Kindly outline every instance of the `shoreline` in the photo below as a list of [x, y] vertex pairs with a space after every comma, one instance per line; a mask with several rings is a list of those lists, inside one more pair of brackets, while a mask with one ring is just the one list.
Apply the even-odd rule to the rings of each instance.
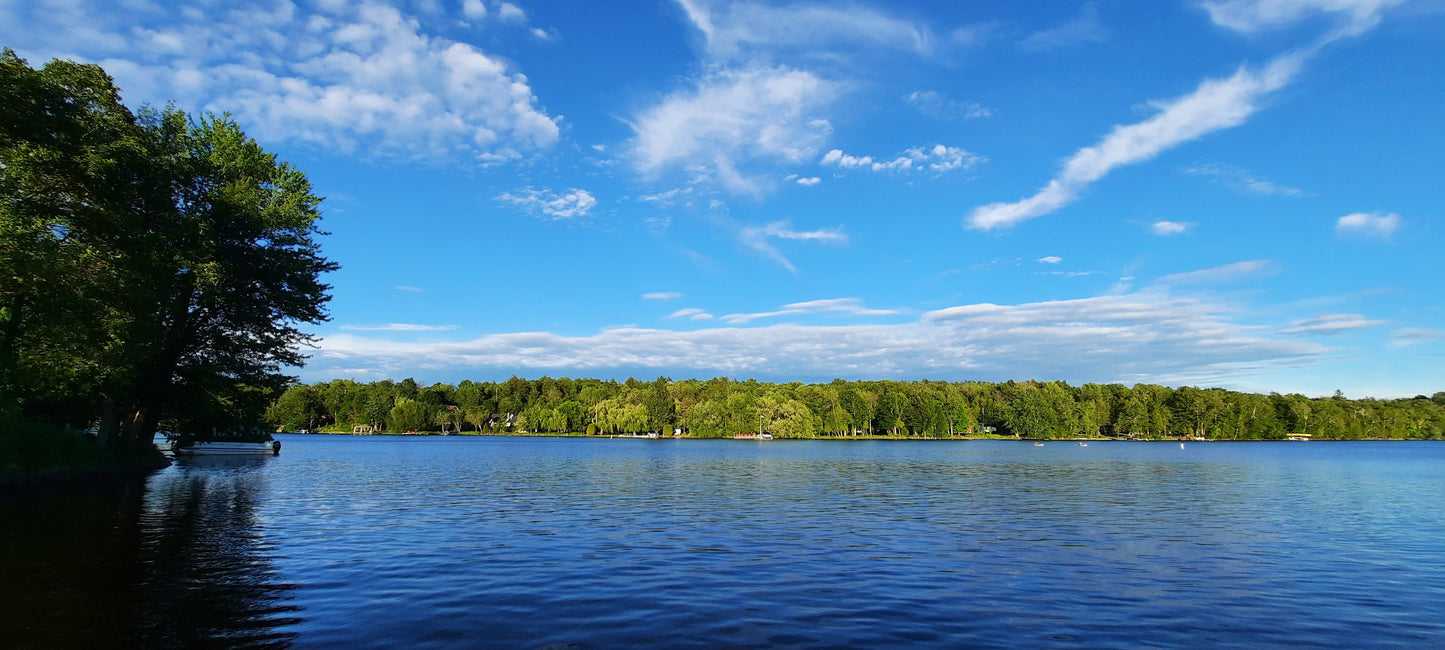
[[[1034, 438], [1022, 438], [1003, 436], [979, 436], [965, 435], [936, 437], [875, 435], [853, 436], [822, 436], [806, 438], [774, 438], [769, 441], [917, 441], [1004, 441], [1027, 442], [1130, 442], [1163, 443], [1269, 442], [1417, 442], [1441, 441], [1436, 439], [1372, 438], [1336, 439], [1314, 439], [1307, 441], [1293, 441], [1286, 438], [1272, 439], [1248, 439], [1216, 438], [1200, 440], [1189, 438], [1156, 438], [1131, 440], [1122, 438], [1106, 437]], [[651, 437], [627, 435], [590, 435], [583, 433], [494, 433], [488, 432], [442, 433], [438, 432], [416, 433], [381, 433], [359, 434], [347, 432], [320, 432], [307, 433], [291, 432], [274, 432], [278, 434], [305, 436], [317, 435], [334, 436], [372, 437], [378, 436], [427, 438], [448, 437], [555, 438], [666, 440], [724, 440], [746, 442], [761, 442], [757, 437], [699, 437], [687, 435]]]

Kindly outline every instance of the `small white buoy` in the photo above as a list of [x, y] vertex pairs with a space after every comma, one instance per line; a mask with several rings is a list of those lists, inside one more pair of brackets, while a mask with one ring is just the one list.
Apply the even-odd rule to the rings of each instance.
[[1181, 441], [1180, 446], [1180, 447], [1182, 451], [1185, 447], [1184, 443], [1182, 442]]

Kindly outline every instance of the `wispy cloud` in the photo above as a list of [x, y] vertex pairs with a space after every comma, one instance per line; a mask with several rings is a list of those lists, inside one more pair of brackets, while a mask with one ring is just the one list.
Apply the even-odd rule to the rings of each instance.
[[1390, 338], [1390, 344], [1394, 347], [1403, 347], [1426, 341], [1445, 340], [1445, 330], [1428, 328], [1400, 328], [1391, 331]]
[[1042, 51], [1107, 40], [1111, 33], [1100, 20], [1096, 3], [1088, 1], [1079, 16], [1053, 28], [1036, 32], [1019, 41], [1019, 45], [1023, 50]]
[[673, 375], [756, 377], [761, 379], [906, 378], [964, 379], [1057, 378], [1073, 381], [1239, 384], [1252, 373], [1309, 363], [1330, 352], [1330, 348], [1298, 338], [1268, 338], [1260, 329], [1235, 323], [1231, 308], [1158, 292], [1011, 305], [964, 305], [931, 312], [912, 322], [821, 326], [779, 324], [757, 327], [718, 326], [689, 331], [613, 327], [590, 336], [564, 336], [543, 332], [508, 333], [454, 342], [403, 342], [344, 334], [326, 338], [302, 375], [327, 379], [335, 367], [367, 367], [392, 372], [447, 372], [471, 375], [519, 372], [598, 375], [666, 372]]
[[404, 285], [397, 285], [392, 288], [399, 291], [414, 293], [426, 293], [425, 289], [412, 286]]
[[937, 144], [931, 147], [916, 147], [908, 149], [891, 159], [875, 159], [871, 156], [854, 156], [837, 149], [829, 150], [818, 163], [824, 166], [834, 166], [843, 169], [860, 169], [878, 172], [896, 172], [927, 171], [941, 174], [959, 169], [969, 169], [988, 160], [982, 156], [961, 148]]
[[669, 319], [686, 317], [692, 320], [710, 320], [715, 317], [701, 308], [685, 308], [677, 310], [668, 316]]
[[458, 329], [458, 325], [430, 325], [399, 323], [390, 323], [385, 325], [373, 326], [351, 325], [343, 325], [338, 329], [350, 331], [386, 331], [409, 332], [442, 331], [446, 331]]
[[1057, 264], [1062, 262], [1064, 258], [1057, 256], [1047, 256], [1036, 259], [1036, 261], [1040, 263], [1051, 264]]
[[821, 183], [821, 177], [802, 177], [795, 180], [798, 185], [807, 186], [813, 186]]
[[739, 241], [747, 247], [772, 259], [790, 271], [796, 272], [796, 268], [771, 241], [775, 239], [781, 240], [814, 242], [829, 245], [842, 245], [848, 243], [848, 235], [840, 228], [825, 228], [808, 231], [798, 231], [793, 229], [789, 222], [779, 221], [759, 226], [744, 227], [739, 234]]
[[546, 188], [540, 190], [528, 187], [509, 192], [504, 192], [496, 197], [496, 201], [513, 204], [528, 214], [556, 220], [571, 219], [587, 215], [596, 204], [596, 199], [588, 191], [575, 188], [558, 193]]
[[1160, 220], [1151, 224], [1151, 230], [1155, 235], [1167, 237], [1186, 233], [1193, 228], [1195, 224], [1191, 222]]
[[1282, 333], [1320, 334], [1331, 335], [1353, 330], [1379, 326], [1389, 323], [1384, 320], [1371, 320], [1360, 314], [1323, 314], [1308, 319], [1297, 321], [1282, 329]]
[[951, 99], [936, 90], [924, 90], [911, 92], [903, 97], [903, 101], [923, 115], [936, 119], [972, 119], [987, 118], [993, 116], [993, 110], [971, 101], [960, 101]]
[[1215, 267], [1168, 275], [1159, 279], [1160, 283], [1172, 285], [1207, 284], [1217, 284], [1269, 277], [1275, 275], [1279, 272], [1278, 264], [1273, 259], [1256, 259], [1232, 263]]
[[884, 309], [875, 309], [864, 306], [862, 299], [854, 297], [811, 301], [788, 304], [773, 311], [750, 313], [738, 313], [722, 316], [723, 321], [730, 324], [745, 324], [755, 320], [785, 316], [809, 314], [841, 314], [857, 316], [874, 316], [899, 314], [898, 310]]
[[1315, 14], [1330, 14], [1340, 17], [1342, 30], [1350, 34], [1362, 32], [1376, 25], [1384, 11], [1402, 3], [1406, 0], [1208, 0], [1200, 3], [1215, 23], [1236, 31], [1247, 33], [1289, 25]]
[[716, 59], [727, 60], [782, 51], [808, 53], [856, 50], [861, 47], [879, 47], [926, 53], [932, 48], [932, 38], [925, 26], [896, 18], [863, 6], [843, 6], [827, 3], [798, 3], [780, 6], [756, 2], [740, 2], [720, 3], [707, 0], [677, 0], [688, 18], [704, 37], [707, 54]]
[[656, 300], [661, 301], [679, 299], [684, 297], [684, 294], [678, 292], [668, 291], [663, 292], [651, 292], [643, 294], [641, 297], [646, 300]]
[[973, 209], [965, 222], [969, 228], [986, 230], [1006, 227], [1053, 212], [1075, 201], [1083, 190], [1118, 167], [1149, 160], [1163, 151], [1215, 131], [1240, 125], [1259, 109], [1259, 101], [1269, 93], [1282, 87], [1294, 77], [1302, 61], [1301, 54], [1290, 54], [1278, 58], [1260, 69], [1241, 68], [1230, 78], [1205, 80], [1193, 93], [1171, 101], [1154, 103], [1161, 113], [1143, 122], [1117, 127], [1096, 145], [1082, 149], [1067, 160], [1061, 173], [1033, 196], [1013, 203], [993, 203]]
[[1335, 230], [1337, 235], [1366, 237], [1380, 239], [1388, 239], [1399, 229], [1403, 222], [1402, 218], [1397, 213], [1365, 213], [1361, 212], [1342, 216], [1336, 221]]
[[634, 117], [632, 149], [637, 166], [644, 174], [654, 175], [672, 167], [701, 170], [735, 192], [756, 194], [766, 189], [745, 167], [753, 161], [779, 161], [796, 163], [812, 157], [831, 130], [831, 125], [820, 113], [835, 92], [832, 84], [808, 72], [782, 67], [756, 67], [738, 70], [718, 69], [698, 80], [693, 88], [675, 92]]
[[1185, 169], [1184, 173], [1208, 178], [1237, 191], [1262, 195], [1275, 195], [1295, 197], [1305, 196], [1305, 192], [1300, 189], [1280, 184], [1255, 175], [1240, 167], [1221, 163], [1206, 163]]

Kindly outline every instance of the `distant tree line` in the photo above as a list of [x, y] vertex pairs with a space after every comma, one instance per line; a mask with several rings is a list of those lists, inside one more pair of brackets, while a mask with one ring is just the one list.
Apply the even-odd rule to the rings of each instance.
[[873, 436], [946, 437], [987, 433], [1028, 438], [1122, 436], [1227, 439], [1280, 439], [1297, 434], [1321, 439], [1437, 439], [1445, 437], [1445, 392], [1405, 399], [1347, 399], [1338, 393], [1326, 398], [1154, 385], [1088, 384], [1073, 386], [1063, 382], [834, 381], [826, 384], [770, 383], [727, 379], [626, 381], [542, 377], [533, 381], [514, 377], [506, 381], [421, 385], [411, 379], [366, 383], [344, 380], [290, 386], [268, 410], [269, 423], [281, 430], [348, 431], [361, 426], [378, 432], [579, 433], [602, 435], [653, 432], [717, 438], [761, 431], [782, 438]]

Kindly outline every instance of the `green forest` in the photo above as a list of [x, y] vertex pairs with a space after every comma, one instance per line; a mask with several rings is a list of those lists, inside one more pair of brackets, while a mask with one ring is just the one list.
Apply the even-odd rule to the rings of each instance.
[[653, 432], [703, 438], [729, 437], [761, 431], [780, 438], [859, 437], [874, 436], [931, 438], [994, 435], [1028, 438], [1115, 437], [1265, 440], [1307, 435], [1315, 439], [1439, 439], [1445, 436], [1445, 393], [1390, 400], [1241, 393], [1224, 389], [1088, 383], [1076, 387], [1063, 382], [843, 381], [820, 384], [738, 381], [725, 378], [674, 381], [661, 377], [653, 381], [513, 377], [507, 381], [420, 385], [411, 379], [366, 383], [344, 380], [290, 386], [267, 412], [268, 423], [278, 430], [346, 432], [535, 433], [606, 435]]

